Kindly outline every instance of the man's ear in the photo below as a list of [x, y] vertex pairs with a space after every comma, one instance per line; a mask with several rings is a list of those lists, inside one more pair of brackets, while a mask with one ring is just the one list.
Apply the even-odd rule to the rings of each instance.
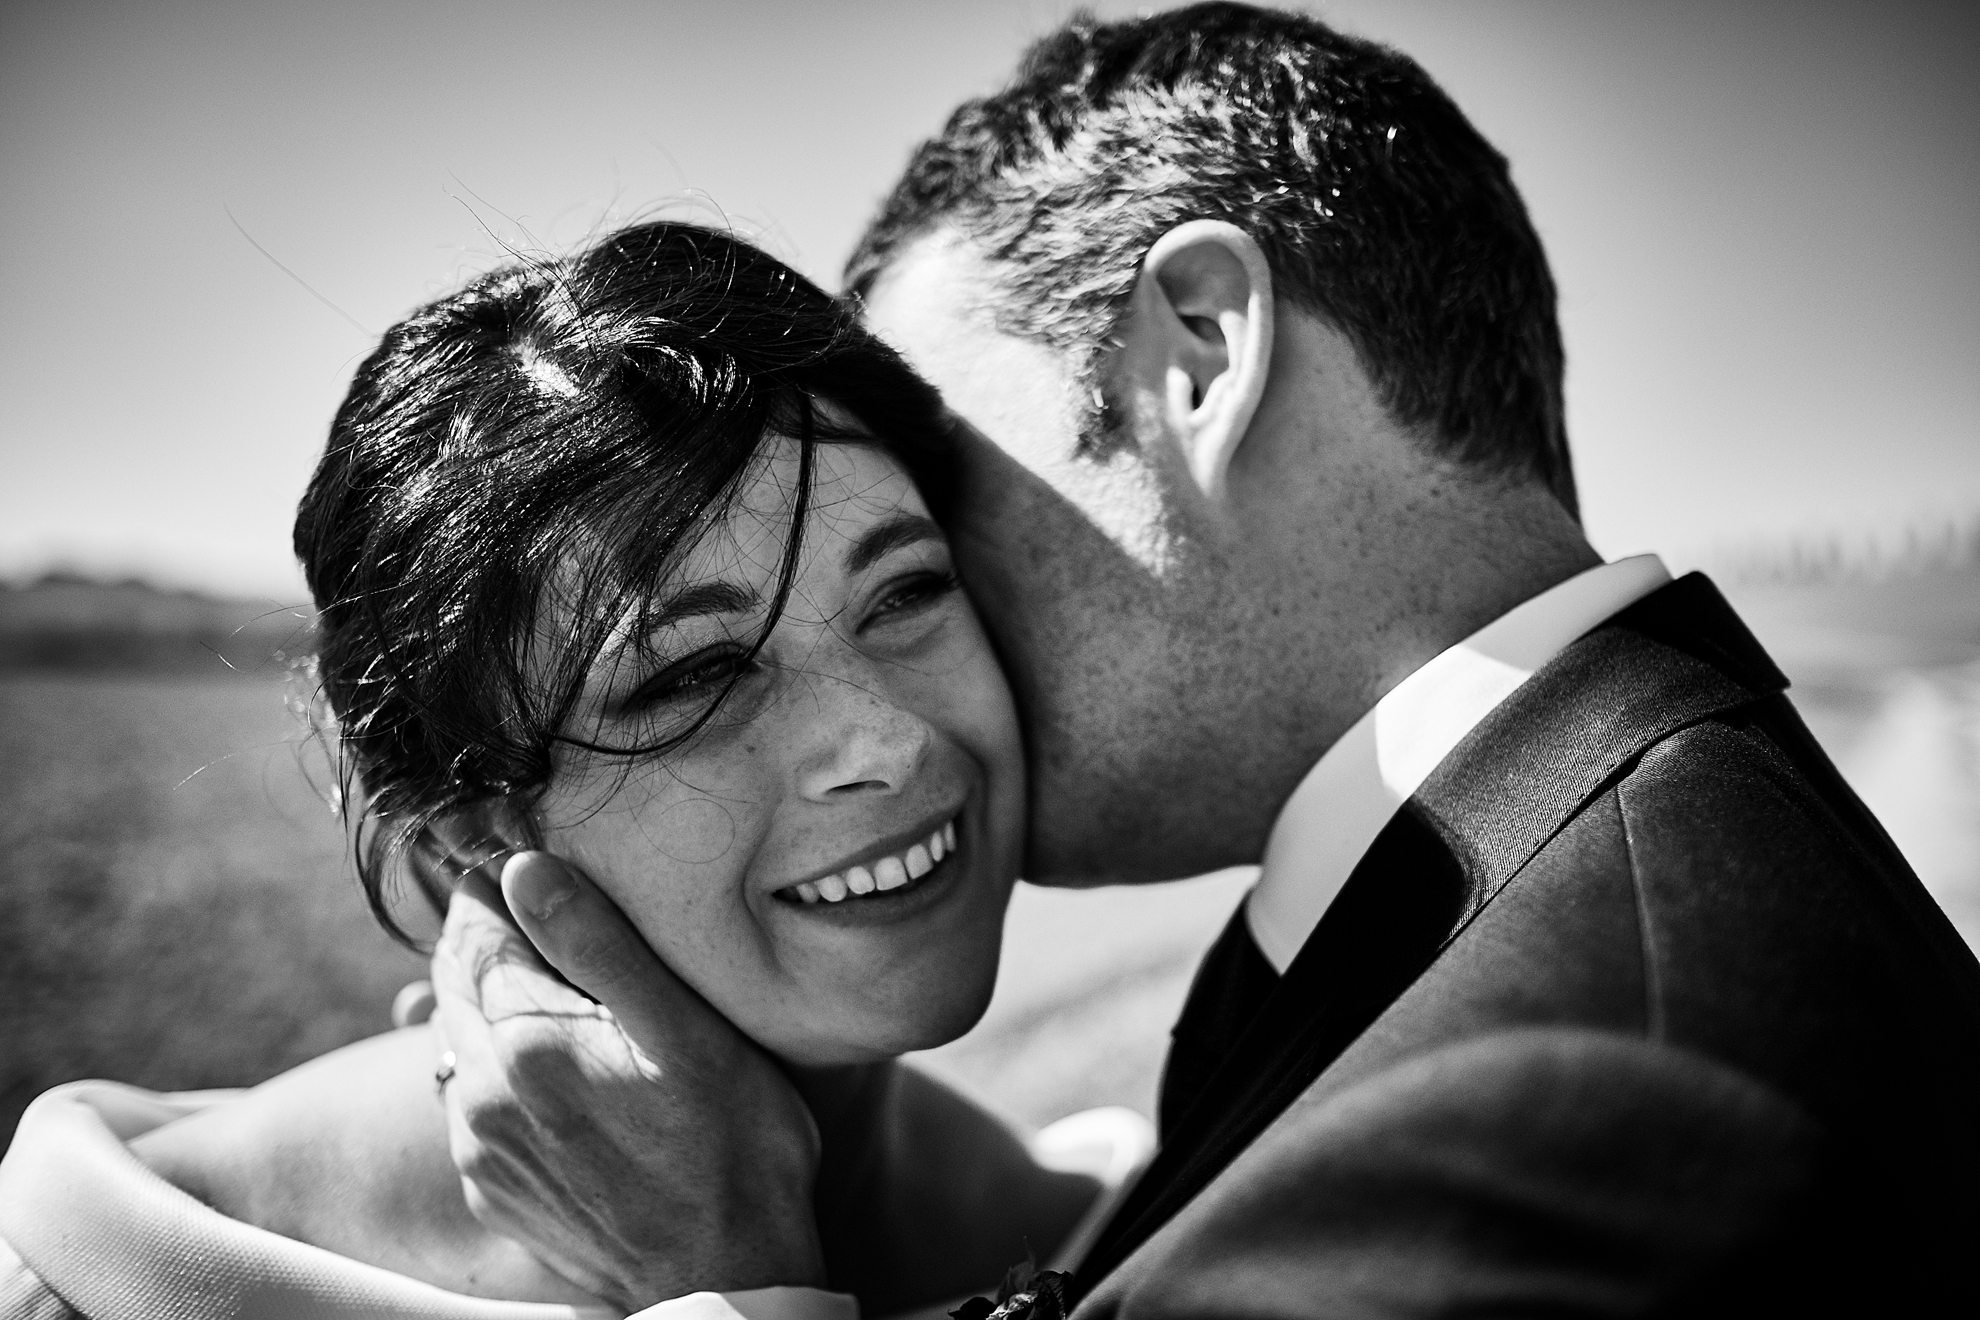
[[1136, 376], [1137, 389], [1157, 395], [1166, 429], [1178, 439], [1194, 483], [1211, 499], [1221, 499], [1230, 465], [1255, 416], [1268, 383], [1273, 348], [1275, 307], [1271, 271], [1258, 242], [1238, 227], [1225, 221], [1193, 220], [1169, 230], [1152, 245], [1143, 261], [1132, 296], [1132, 310], [1122, 333], [1123, 365]]

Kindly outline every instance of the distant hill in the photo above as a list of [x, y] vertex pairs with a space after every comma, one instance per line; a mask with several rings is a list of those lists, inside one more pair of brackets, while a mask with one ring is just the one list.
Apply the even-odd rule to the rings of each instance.
[[104, 581], [67, 573], [51, 573], [25, 584], [0, 584], [0, 671], [41, 669], [275, 675], [311, 647], [310, 609], [293, 603], [214, 596], [198, 592], [163, 589], [139, 580]]
[[1737, 609], [1790, 675], [1813, 677], [1837, 672], [1954, 666], [1980, 661], [1980, 562], [1941, 561], [1895, 565], [1876, 571], [1844, 571], [1744, 577], [1734, 574], [1714, 574]]
[[[1980, 557], [1944, 555], [1868, 564], [1837, 559], [1757, 564], [1752, 560], [1720, 566], [1712, 575], [1782, 665], [1797, 677], [1980, 661]], [[27, 584], [0, 584], [0, 670], [36, 669], [274, 674], [311, 648], [311, 610], [305, 603], [227, 597], [162, 588], [134, 579], [111, 581], [53, 572]]]

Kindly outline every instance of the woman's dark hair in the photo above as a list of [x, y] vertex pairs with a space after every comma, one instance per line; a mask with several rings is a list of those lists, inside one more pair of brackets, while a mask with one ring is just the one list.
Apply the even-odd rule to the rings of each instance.
[[[859, 435], [834, 419], [848, 414], [928, 481], [942, 424], [939, 398], [840, 303], [769, 255], [729, 235], [685, 223], [653, 222], [620, 230], [565, 258], [522, 261], [491, 272], [397, 323], [358, 369], [297, 515], [293, 542], [318, 608], [318, 679], [333, 716], [360, 877], [373, 911], [390, 932], [411, 942], [391, 910], [388, 877], [439, 816], [498, 799], [526, 803], [547, 785], [559, 742], [626, 756], [667, 751], [707, 720], [649, 746], [598, 748], [569, 729], [588, 672], [615, 635], [645, 636], [644, 611], [698, 537], [727, 511], [772, 433], [797, 441], [800, 464], [773, 621], [795, 569], [814, 444]], [[445, 904], [444, 879], [419, 866], [406, 868], [435, 907]]]

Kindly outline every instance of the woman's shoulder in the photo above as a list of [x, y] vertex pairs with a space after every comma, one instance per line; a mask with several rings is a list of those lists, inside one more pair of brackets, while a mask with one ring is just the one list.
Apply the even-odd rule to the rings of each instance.
[[390, 1033], [326, 1055], [249, 1091], [171, 1096], [99, 1081], [58, 1088], [31, 1105], [0, 1168], [0, 1234], [46, 1287], [89, 1312], [86, 1296], [109, 1288], [128, 1298], [186, 1294], [189, 1315], [207, 1314], [222, 1298], [242, 1293], [363, 1299], [361, 1313], [567, 1318], [593, 1304], [511, 1242], [483, 1230], [466, 1208], [447, 1150], [445, 1119], [433, 1085], [434, 1048], [430, 1033], [421, 1028]]
[[445, 1118], [430, 1076], [436, 1051], [429, 1029], [416, 1026], [363, 1040], [300, 1065], [262, 1084], [130, 1139], [130, 1151], [151, 1171], [229, 1217], [366, 1260], [375, 1255], [379, 1229], [405, 1217], [427, 1224], [433, 1237], [460, 1238], [474, 1223], [458, 1193], [447, 1149]]

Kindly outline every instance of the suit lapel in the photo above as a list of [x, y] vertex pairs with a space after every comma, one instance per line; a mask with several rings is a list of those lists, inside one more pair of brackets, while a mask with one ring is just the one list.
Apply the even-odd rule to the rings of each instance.
[[1695, 573], [1652, 594], [1571, 645], [1498, 707], [1459, 744], [1379, 836], [1263, 1007], [1180, 1114], [1156, 1159], [1105, 1228], [1078, 1272], [1074, 1291], [1081, 1296], [1204, 1187], [1376, 1019], [1574, 814], [1650, 746], [1678, 729], [1781, 692], [1787, 682], [1708, 580]]
[[1235, 1039], [1207, 1082], [1183, 1105], [1156, 1158], [1109, 1222], [1077, 1274], [1080, 1288], [1096, 1281], [1201, 1188], [1428, 966], [1467, 907], [1469, 887], [1457, 860], [1419, 813], [1406, 807], [1385, 828], [1255, 1017]]
[[1573, 643], [1478, 724], [1421, 786], [1412, 800], [1457, 855], [1473, 882], [1471, 917], [1555, 834], [1647, 748], [1682, 728], [1782, 692], [1789, 683], [1709, 580], [1695, 572], [1653, 593]]

